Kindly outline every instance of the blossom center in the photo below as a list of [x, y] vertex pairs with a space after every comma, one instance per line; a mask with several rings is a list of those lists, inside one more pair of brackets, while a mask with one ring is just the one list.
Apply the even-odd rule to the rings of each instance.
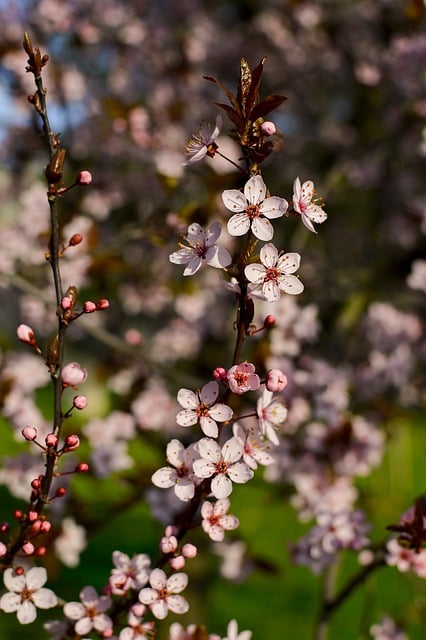
[[206, 244], [202, 244], [198, 242], [197, 242], [195, 246], [194, 245], [194, 250], [197, 255], [202, 258], [205, 258], [207, 253], [208, 247]]
[[260, 216], [260, 213], [259, 206], [254, 204], [249, 204], [246, 210], [246, 213], [250, 220], [252, 220]]
[[216, 472], [219, 474], [223, 474], [227, 473], [228, 469], [228, 463], [222, 460], [216, 464]]
[[244, 385], [247, 383], [248, 375], [241, 372], [235, 372], [234, 376], [233, 376], [235, 381], [239, 387]]
[[265, 282], [270, 281], [275, 281], [279, 278], [280, 274], [280, 270], [275, 267], [271, 267], [266, 270], [265, 277]]
[[209, 414], [209, 407], [206, 403], [202, 402], [201, 402], [199, 406], [197, 407], [196, 412], [199, 417], [207, 417]]
[[21, 601], [26, 600], [32, 600], [32, 592], [30, 589], [26, 588], [24, 588], [20, 594], [21, 600]]
[[177, 468], [176, 469], [176, 473], [179, 478], [184, 478], [188, 476], [189, 471], [187, 466], [183, 464]]

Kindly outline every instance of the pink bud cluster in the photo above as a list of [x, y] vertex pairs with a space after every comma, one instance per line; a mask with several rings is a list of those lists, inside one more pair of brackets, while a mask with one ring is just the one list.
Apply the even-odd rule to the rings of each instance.
[[168, 525], [165, 530], [165, 535], [161, 538], [159, 547], [163, 554], [170, 555], [170, 557], [168, 561], [170, 566], [174, 571], [178, 571], [184, 568], [186, 559], [190, 559], [195, 558], [197, 554], [197, 550], [196, 546], [189, 543], [184, 544], [181, 549], [180, 554], [178, 551], [179, 545], [177, 537], [178, 529], [173, 525]]

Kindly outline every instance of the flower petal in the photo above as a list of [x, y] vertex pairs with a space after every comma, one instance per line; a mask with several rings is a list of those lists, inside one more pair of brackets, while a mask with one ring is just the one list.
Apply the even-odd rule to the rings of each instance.
[[29, 624], [35, 621], [37, 616], [37, 612], [36, 608], [31, 600], [24, 600], [18, 608], [17, 611], [17, 617], [18, 621], [22, 624]]
[[206, 243], [209, 247], [213, 245], [219, 237], [221, 233], [222, 228], [222, 224], [218, 221], [216, 221], [208, 227], [207, 231], [205, 235], [206, 239]]
[[211, 486], [211, 490], [213, 494], [217, 499], [224, 498], [228, 497], [232, 492], [232, 482], [227, 476], [223, 474], [219, 474], [212, 479]]
[[202, 259], [201, 257], [197, 255], [193, 255], [193, 257], [189, 260], [188, 264], [184, 270], [183, 275], [186, 276], [191, 276], [195, 274], [200, 268], [202, 264]]
[[156, 589], [146, 587], [140, 590], [138, 597], [141, 603], [149, 606], [153, 604], [158, 598], [158, 593]]
[[3, 579], [5, 587], [9, 591], [14, 591], [18, 593], [22, 592], [22, 591], [26, 586], [26, 582], [25, 575], [16, 575], [14, 570], [11, 568], [9, 568], [4, 571]]
[[212, 463], [202, 459], [194, 460], [193, 467], [194, 473], [197, 478], [207, 478], [211, 476], [215, 473], [216, 469], [216, 465]]
[[32, 598], [35, 605], [39, 608], [44, 609], [48, 609], [54, 607], [58, 604], [58, 599], [56, 595], [53, 590], [46, 588], [41, 588], [34, 592]]
[[216, 422], [209, 416], [204, 416], [200, 418], [200, 425], [203, 432], [207, 437], [216, 438], [218, 435], [218, 428]]
[[217, 381], [211, 381], [204, 385], [201, 390], [199, 394], [199, 400], [204, 403], [208, 405], [213, 404], [216, 400], [219, 394], [219, 387]]
[[299, 268], [300, 264], [301, 258], [300, 254], [296, 253], [287, 253], [278, 258], [277, 267], [279, 270], [286, 274], [293, 274]]
[[154, 472], [151, 478], [152, 483], [157, 487], [164, 489], [169, 488], [175, 485], [177, 476], [175, 470], [169, 467], [163, 467]]
[[209, 247], [206, 253], [206, 261], [208, 265], [217, 268], [224, 268], [228, 266], [232, 263], [232, 258], [229, 252], [223, 247], [216, 247]]
[[37, 590], [45, 584], [47, 580], [47, 570], [43, 567], [33, 567], [26, 573], [26, 583], [29, 590], [32, 591]]
[[226, 442], [222, 448], [223, 459], [228, 463], [232, 463], [238, 460], [242, 457], [243, 451], [243, 447], [240, 439], [236, 437], [232, 437]]
[[244, 462], [238, 462], [229, 467], [228, 471], [228, 475], [233, 482], [240, 483], [245, 483], [251, 479], [252, 479], [254, 475], [253, 470], [248, 467]]
[[255, 175], [249, 179], [245, 185], [244, 190], [244, 194], [248, 202], [253, 205], [257, 205], [263, 202], [266, 196], [266, 186], [261, 176], [259, 175]]
[[179, 478], [176, 483], [174, 489], [175, 495], [182, 501], [186, 502], [192, 499], [194, 495], [195, 490], [194, 483], [189, 480], [185, 478]]
[[205, 232], [201, 226], [197, 223], [192, 223], [188, 228], [186, 238], [189, 244], [193, 247], [200, 245], [204, 245], [206, 236]]
[[246, 213], [237, 213], [230, 218], [227, 224], [227, 229], [230, 235], [235, 236], [239, 236], [243, 235], [249, 231], [250, 227], [250, 220]]
[[274, 232], [273, 228], [271, 224], [267, 218], [261, 217], [257, 217], [252, 222], [252, 230], [254, 235], [259, 239], [263, 241], [268, 241], [272, 239]]
[[177, 394], [177, 399], [179, 404], [184, 408], [192, 409], [196, 409], [199, 404], [199, 400], [197, 395], [192, 390], [181, 388]]
[[163, 600], [159, 600], [155, 602], [154, 602], [150, 607], [153, 614], [156, 618], [161, 620], [166, 618], [168, 614], [168, 607], [167, 603]]
[[[221, 451], [219, 446], [216, 441], [209, 438], [203, 438], [198, 442], [199, 450], [200, 454], [204, 460], [213, 463], [218, 463], [221, 459]], [[194, 465], [196, 461], [195, 460]]]
[[284, 291], [289, 294], [296, 295], [302, 293], [304, 289], [304, 285], [296, 276], [292, 275], [288, 275], [284, 276], [279, 276], [279, 287]]
[[263, 265], [267, 268], [272, 268], [277, 264], [279, 255], [278, 250], [273, 243], [268, 243], [261, 248], [260, 253], [260, 259]]
[[244, 273], [246, 277], [251, 283], [256, 284], [262, 284], [265, 278], [266, 272], [265, 267], [259, 263], [251, 264], [245, 267]]
[[181, 426], [186, 427], [195, 425], [198, 421], [198, 417], [197, 413], [193, 410], [189, 409], [185, 409], [181, 411], [176, 415], [176, 422]]
[[167, 590], [171, 593], [175, 594], [179, 593], [185, 589], [188, 583], [188, 574], [181, 572], [173, 574], [168, 578], [167, 583]]
[[82, 603], [78, 602], [69, 602], [64, 605], [63, 610], [66, 617], [72, 620], [78, 620], [84, 616], [86, 612], [86, 607]]
[[157, 590], [161, 590], [165, 588], [167, 583], [167, 577], [165, 573], [162, 569], [155, 568], [151, 573], [149, 581], [152, 587]]
[[21, 602], [21, 598], [20, 594], [11, 592], [7, 592], [1, 596], [0, 601], [0, 609], [8, 613], [15, 612], [19, 607]]
[[271, 219], [282, 217], [288, 208], [288, 202], [283, 198], [277, 197], [275, 196], [273, 197], [266, 198], [259, 208], [260, 213], [266, 217]]
[[178, 439], [174, 438], [167, 444], [166, 451], [167, 460], [172, 466], [176, 467], [181, 465], [183, 461], [184, 447], [182, 443]]
[[189, 609], [189, 605], [187, 601], [182, 596], [178, 595], [170, 595], [167, 599], [167, 604], [170, 611], [177, 614], [182, 614], [186, 613]]
[[247, 200], [243, 193], [235, 189], [225, 190], [222, 194], [222, 200], [224, 204], [227, 209], [233, 212], [241, 212], [246, 210], [247, 206]]
[[227, 421], [231, 419], [233, 414], [233, 410], [228, 406], [224, 404], [219, 403], [212, 406], [209, 410], [209, 415], [215, 420], [219, 422], [223, 422]]

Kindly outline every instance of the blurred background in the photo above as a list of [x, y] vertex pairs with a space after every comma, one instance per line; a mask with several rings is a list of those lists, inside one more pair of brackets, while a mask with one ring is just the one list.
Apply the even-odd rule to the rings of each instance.
[[[74, 600], [85, 583], [101, 589], [109, 576], [112, 550], [155, 553], [168, 507], [151, 488], [150, 474], [164, 463], [164, 443], [181, 436], [175, 423], [177, 389], [183, 386], [194, 389], [210, 379], [214, 366], [229, 366], [232, 353], [235, 301], [211, 269], [183, 281], [180, 268], [167, 260], [190, 222], [205, 224], [224, 215], [220, 192], [245, 184], [237, 170], [217, 157], [184, 169], [184, 146], [203, 121], [214, 123], [224, 96], [203, 75], [216, 76], [234, 92], [242, 56], [252, 68], [267, 55], [261, 94], [280, 93], [289, 98], [271, 117], [285, 138], [282, 150], [267, 159], [261, 171], [271, 193], [291, 200], [293, 179], [313, 180], [329, 218], [313, 235], [295, 218], [287, 218], [274, 235], [278, 247], [302, 253], [300, 275], [306, 290], [296, 301], [281, 304], [271, 346], [260, 336], [246, 352], [247, 359], [279, 365], [290, 375], [288, 439], [316, 420], [328, 425], [359, 415], [379, 428], [384, 444], [378, 459], [355, 484], [359, 503], [374, 526], [371, 536], [376, 542], [425, 489], [424, 372], [425, 245], [426, 67], [425, 3], [419, 0], [224, 1], [196, 0], [69, 0], [3, 0], [0, 4], [2, 35], [0, 46], [0, 317], [2, 433], [1, 520], [22, 502], [41, 459], [19, 441], [21, 427], [30, 423], [48, 431], [51, 417], [50, 389], [43, 363], [15, 339], [19, 322], [32, 325], [42, 345], [55, 331], [54, 299], [45, 257], [49, 222], [43, 169], [48, 159], [39, 124], [26, 97], [34, 93], [33, 76], [25, 73], [24, 30], [50, 59], [44, 73], [51, 122], [67, 150], [64, 183], [71, 184], [79, 170], [88, 169], [94, 174], [91, 188], [71, 190], [60, 205], [64, 243], [76, 232], [84, 234], [83, 244], [63, 254], [63, 282], [78, 287], [80, 300], [109, 298], [110, 310], [87, 317], [70, 327], [66, 360], [78, 360], [90, 373], [84, 388], [90, 407], [70, 421], [69, 431], [85, 436], [79, 455], [90, 459], [93, 475], [74, 479], [69, 499], [52, 510], [72, 520], [69, 546], [77, 549], [66, 562], [60, 549], [47, 555], [52, 587], [65, 599]], [[287, 547], [309, 529], [291, 499], [298, 492], [286, 467], [233, 490], [232, 511], [242, 523], [232, 545], [203, 554], [189, 566], [192, 584], [187, 622], [205, 623], [211, 633], [225, 634], [227, 622], [234, 617], [259, 640], [281, 637], [312, 638], [321, 579], [304, 566], [292, 566]], [[370, 638], [368, 628], [386, 612], [402, 624], [411, 640], [426, 637], [426, 591], [419, 578], [382, 568], [342, 607], [332, 621], [330, 640]], [[224, 153], [239, 160], [230, 122], [225, 122], [218, 146]], [[11, 615], [0, 617], [0, 636], [7, 639], [22, 631]], [[356, 558], [343, 558], [341, 580], [356, 571]], [[38, 625], [24, 629], [28, 640], [46, 637]], [[224, 557], [234, 568], [227, 580], [223, 575]], [[207, 542], [200, 534], [193, 539], [207, 550]], [[259, 305], [259, 317], [272, 310]], [[223, 237], [231, 251], [233, 239]]]

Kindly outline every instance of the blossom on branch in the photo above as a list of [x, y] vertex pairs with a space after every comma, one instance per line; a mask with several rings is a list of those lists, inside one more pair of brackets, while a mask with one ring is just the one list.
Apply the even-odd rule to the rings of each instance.
[[50, 589], [42, 587], [47, 580], [47, 570], [43, 567], [32, 567], [27, 573], [20, 574], [16, 573], [14, 569], [8, 568], [4, 571], [3, 580], [8, 592], [2, 595], [0, 599], [0, 609], [6, 612], [16, 612], [18, 621], [22, 624], [28, 624], [34, 622], [37, 616], [36, 608], [47, 609], [54, 607], [59, 603], [56, 594]]
[[317, 203], [322, 201], [321, 197], [316, 199], [315, 194], [314, 183], [311, 181], [305, 181], [302, 186], [298, 176], [293, 183], [293, 208], [301, 217], [303, 223], [308, 229], [314, 233], [318, 233], [313, 226], [313, 222], [320, 224], [324, 222], [327, 218], [327, 215], [323, 208]]
[[80, 598], [81, 602], [70, 602], [66, 603], [63, 610], [66, 617], [71, 620], [75, 621], [74, 628], [75, 633], [81, 636], [85, 636], [93, 629], [101, 633], [108, 631], [112, 628], [113, 623], [110, 617], [104, 613], [110, 608], [112, 601], [109, 596], [99, 596], [95, 589], [90, 586], [85, 586], [80, 593]]
[[204, 259], [209, 266], [222, 269], [226, 267], [231, 263], [232, 259], [228, 251], [223, 247], [219, 247], [214, 244], [219, 237], [221, 233], [222, 226], [220, 222], [214, 222], [205, 232], [198, 223], [191, 224], [188, 228], [186, 239], [189, 245], [188, 247], [179, 243], [180, 249], [169, 256], [170, 263], [179, 264], [187, 264], [183, 273], [184, 276], [193, 276], [200, 268]]
[[211, 129], [211, 125], [208, 123], [201, 126], [196, 134], [193, 134], [186, 146], [185, 152], [186, 152], [187, 159], [183, 166], [192, 165], [208, 156], [213, 158], [218, 147], [217, 143], [215, 142], [220, 133], [222, 126], [222, 118], [219, 114], [216, 118], [215, 126], [212, 132]]
[[186, 588], [188, 581], [188, 576], [184, 573], [175, 573], [168, 578], [165, 572], [161, 569], [155, 568], [151, 573], [149, 580], [151, 587], [143, 588], [139, 593], [139, 599], [141, 603], [149, 606], [154, 616], [159, 619], [163, 619], [168, 616], [168, 611], [179, 614], [185, 614], [189, 609], [189, 603], [179, 594]]
[[260, 251], [260, 259], [261, 263], [252, 264], [245, 266], [245, 273], [246, 277], [251, 283], [262, 286], [262, 291], [267, 301], [274, 302], [278, 300], [283, 292], [295, 295], [302, 293], [304, 286], [298, 278], [293, 275], [300, 265], [300, 255], [297, 253], [288, 253], [280, 255], [277, 249], [273, 244], [269, 243], [262, 247]]
[[227, 513], [230, 506], [230, 502], [228, 498], [222, 498], [213, 503], [209, 501], [205, 501], [202, 505], [201, 510], [201, 514], [202, 520], [201, 525], [203, 529], [209, 536], [211, 540], [218, 542], [223, 541], [226, 530], [235, 530], [239, 525], [239, 521], [236, 516]]
[[282, 426], [286, 419], [288, 413], [287, 408], [284, 403], [274, 396], [272, 392], [265, 388], [261, 397], [257, 402], [257, 413], [259, 421], [259, 426], [261, 433], [269, 439], [273, 444], [278, 445], [279, 440], [275, 431]]
[[260, 378], [255, 372], [255, 367], [252, 363], [244, 362], [240, 364], [232, 366], [227, 373], [227, 380], [232, 393], [241, 394], [251, 390], [255, 390], [259, 388], [260, 384]]
[[199, 421], [202, 431], [208, 436], [217, 438], [218, 432], [217, 422], [225, 422], [231, 419], [233, 414], [232, 410], [229, 406], [219, 403], [215, 404], [219, 394], [219, 386], [217, 381], [211, 381], [203, 386], [201, 390], [196, 392], [183, 388], [178, 391], [177, 398], [178, 402], [184, 409], [177, 414], [176, 420], [179, 425], [186, 427], [194, 425]]
[[192, 467], [193, 461], [198, 457], [197, 444], [191, 444], [185, 449], [184, 445], [177, 439], [172, 439], [167, 446], [167, 459], [171, 466], [161, 468], [154, 472], [152, 479], [153, 484], [160, 488], [169, 488], [173, 487], [175, 495], [182, 501], [190, 501], [194, 495], [195, 485], [195, 479]]
[[244, 188], [244, 192], [234, 189], [223, 191], [222, 198], [224, 204], [227, 209], [234, 213], [228, 222], [228, 232], [234, 236], [240, 236], [245, 234], [251, 229], [254, 235], [259, 239], [265, 241], [271, 240], [273, 236], [273, 228], [268, 219], [272, 219], [282, 217], [287, 210], [288, 204], [285, 199], [278, 197], [266, 197], [267, 192], [265, 183], [259, 174], [250, 178], [247, 182]]

